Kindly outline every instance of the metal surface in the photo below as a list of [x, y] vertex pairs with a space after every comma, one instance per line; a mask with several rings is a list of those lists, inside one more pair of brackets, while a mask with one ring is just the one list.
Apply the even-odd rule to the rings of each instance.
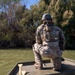
[[75, 75], [75, 62], [71, 61], [67, 59], [63, 62], [62, 63], [62, 67], [61, 71], [53, 71], [53, 64], [48, 60], [43, 61], [44, 64], [42, 65], [44, 66], [42, 70], [35, 69], [34, 65], [34, 61], [28, 62], [22, 62], [18, 63], [8, 75], [18, 75], [18, 69], [19, 71], [18, 66], [18, 64], [21, 64], [19, 63], [23, 64], [22, 71], [26, 71], [25, 70], [27, 71], [26, 75]]

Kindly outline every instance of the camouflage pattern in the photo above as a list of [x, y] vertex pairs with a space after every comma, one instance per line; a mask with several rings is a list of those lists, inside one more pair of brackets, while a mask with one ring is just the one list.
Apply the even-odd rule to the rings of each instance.
[[58, 27], [54, 25], [52, 25], [48, 27], [47, 25], [43, 24], [41, 25], [37, 28], [36, 35], [36, 43], [34, 45], [33, 50], [35, 58], [35, 62], [39, 62], [37, 63], [42, 62], [42, 60], [41, 55], [52, 59], [53, 63], [53, 64], [57, 64], [58, 62], [55, 60], [59, 60], [60, 65], [59, 63], [60, 66], [61, 62], [60, 63], [61, 59], [60, 59], [62, 56], [62, 51], [64, 50], [65, 44], [65, 38], [63, 33], [61, 29]]
[[53, 70], [58, 71], [56, 70], [61, 70], [61, 59], [59, 58], [55, 58], [57, 59], [52, 59], [53, 64], [54, 66]]

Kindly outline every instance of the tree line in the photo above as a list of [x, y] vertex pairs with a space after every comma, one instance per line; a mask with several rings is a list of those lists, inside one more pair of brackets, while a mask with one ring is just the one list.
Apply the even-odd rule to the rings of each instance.
[[42, 15], [47, 12], [48, 13], [50, 13], [52, 17], [55, 24], [56, 25], [60, 27], [64, 32], [66, 40], [66, 48], [69, 49], [75, 49], [75, 0], [40, 0], [38, 4], [36, 6], [36, 4], [31, 6], [30, 9], [26, 8], [26, 2], [25, 5], [22, 5], [20, 0], [0, 0], [0, 48], [19, 48], [19, 47], [21, 48], [32, 47], [32, 46], [35, 42], [35, 33], [38, 26], [42, 23], [41, 20]]

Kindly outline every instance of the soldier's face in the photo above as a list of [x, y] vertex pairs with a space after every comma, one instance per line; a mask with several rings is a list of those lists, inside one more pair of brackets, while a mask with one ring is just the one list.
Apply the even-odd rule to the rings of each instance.
[[52, 20], [43, 20], [43, 24], [47, 25], [48, 26], [52, 26], [53, 24]]
[[50, 23], [48, 24], [52, 23], [52, 20], [43, 20], [43, 24], [45, 24]]

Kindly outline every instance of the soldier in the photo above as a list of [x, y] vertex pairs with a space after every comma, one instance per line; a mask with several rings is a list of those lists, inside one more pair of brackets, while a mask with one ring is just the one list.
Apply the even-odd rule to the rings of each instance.
[[43, 67], [42, 58], [41, 56], [44, 56], [52, 59], [54, 67], [54, 70], [60, 70], [61, 69], [61, 65], [62, 51], [64, 50], [65, 44], [65, 38], [63, 32], [59, 27], [55, 26], [53, 22], [50, 14], [48, 13], [47, 13], [42, 16], [42, 20], [43, 24], [42, 24], [37, 28], [36, 35], [36, 42], [33, 47], [33, 49], [35, 60], [35, 65], [34, 63], [35, 68], [40, 69], [44, 68]]

